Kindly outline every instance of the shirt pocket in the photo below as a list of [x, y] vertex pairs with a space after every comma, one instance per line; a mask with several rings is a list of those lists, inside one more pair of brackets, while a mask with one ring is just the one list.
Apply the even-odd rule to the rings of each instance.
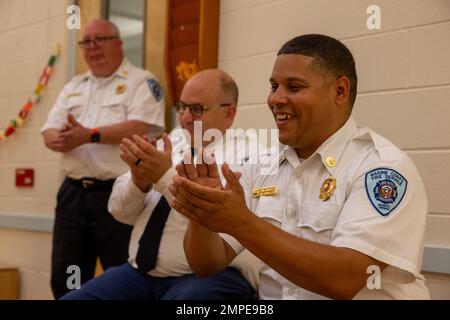
[[99, 118], [97, 119], [96, 126], [104, 126], [116, 124], [125, 121], [127, 118], [127, 105], [123, 98], [114, 97], [106, 100], [100, 111]]
[[281, 227], [283, 207], [283, 202], [280, 196], [261, 196], [258, 201], [255, 212], [257, 216], [266, 220], [277, 227]]
[[68, 113], [72, 115], [76, 120], [80, 120], [84, 107], [84, 103], [83, 99], [80, 98], [82, 97], [72, 97], [74, 98], [70, 98], [67, 103], [67, 107]]
[[331, 235], [336, 226], [340, 211], [339, 204], [328, 202], [316, 203], [304, 203], [301, 208], [300, 218], [297, 224], [297, 230], [298, 236], [308, 240], [320, 243], [327, 244], [331, 242]]

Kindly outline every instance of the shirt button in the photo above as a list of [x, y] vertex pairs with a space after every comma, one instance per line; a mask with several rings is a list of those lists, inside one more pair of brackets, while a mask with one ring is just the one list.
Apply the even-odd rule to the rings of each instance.
[[314, 224], [316, 227], [320, 227], [321, 223], [319, 220], [316, 220]]
[[296, 215], [296, 211], [292, 211], [291, 210], [290, 215], [294, 217]]
[[293, 295], [295, 294], [295, 289], [289, 289], [288, 292], [288, 294], [292, 296]]

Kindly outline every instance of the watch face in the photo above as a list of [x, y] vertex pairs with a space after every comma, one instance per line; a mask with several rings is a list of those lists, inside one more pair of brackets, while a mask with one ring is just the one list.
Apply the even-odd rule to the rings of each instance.
[[91, 142], [92, 142], [96, 143], [100, 141], [100, 133], [98, 132], [96, 132], [92, 134], [91, 137]]

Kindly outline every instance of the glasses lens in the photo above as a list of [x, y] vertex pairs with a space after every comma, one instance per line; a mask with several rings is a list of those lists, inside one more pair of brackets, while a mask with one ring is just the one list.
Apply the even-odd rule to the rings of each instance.
[[96, 46], [102, 45], [97, 41], [97, 38], [92, 38], [90, 39], [86, 39], [82, 41], [79, 42], [80, 47], [84, 49], [88, 48], [92, 46], [93, 43], [95, 47]]
[[203, 113], [203, 106], [199, 105], [190, 105], [190, 109], [191, 113], [194, 117], [201, 117]]
[[186, 109], [186, 105], [184, 103], [180, 102], [179, 102], [177, 103], [176, 103], [174, 107], [177, 112], [181, 114], [184, 113], [185, 109]]
[[81, 40], [83, 41], [79, 41], [78, 43], [81, 48], [84, 48], [89, 46], [91, 40]]
[[97, 37], [81, 40], [83, 41], [78, 42], [79, 46], [84, 49], [91, 47], [92, 45], [93, 44], [98, 47], [104, 45], [106, 40], [112, 39], [116, 39], [118, 37], [110, 36], [112, 37], [99, 36], [95, 36]]
[[105, 42], [106, 37], [95, 37], [94, 40], [96, 45], [98, 46], [102, 46]]
[[179, 102], [174, 105], [175, 110], [180, 114], [184, 114], [184, 113], [188, 107], [190, 112], [194, 117], [201, 117], [203, 114], [204, 108], [203, 106], [199, 104], [195, 104], [189, 105], [182, 102]]

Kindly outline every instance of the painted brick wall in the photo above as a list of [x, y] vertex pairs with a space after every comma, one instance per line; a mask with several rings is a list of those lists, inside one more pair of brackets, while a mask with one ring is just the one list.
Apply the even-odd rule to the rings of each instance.
[[[71, 2], [67, 0], [0, 0], [0, 128], [5, 128], [10, 120], [14, 119], [27, 99], [32, 93], [42, 71], [57, 42], [62, 44], [61, 56], [55, 67], [46, 91], [41, 101], [30, 113], [23, 128], [18, 129], [11, 137], [0, 143], [0, 213], [34, 215], [53, 215], [56, 193], [61, 181], [59, 155], [46, 149], [39, 131], [60, 90], [67, 80], [68, 75], [69, 57], [68, 52], [70, 35], [66, 27], [66, 8]], [[22, 231], [10, 229], [0, 229], [0, 263], [18, 267], [20, 272], [20, 299], [52, 299], [49, 283], [51, 242], [51, 235], [47, 233]], [[15, 187], [15, 168], [31, 167], [35, 169], [35, 186], [31, 189], [22, 189]]]

